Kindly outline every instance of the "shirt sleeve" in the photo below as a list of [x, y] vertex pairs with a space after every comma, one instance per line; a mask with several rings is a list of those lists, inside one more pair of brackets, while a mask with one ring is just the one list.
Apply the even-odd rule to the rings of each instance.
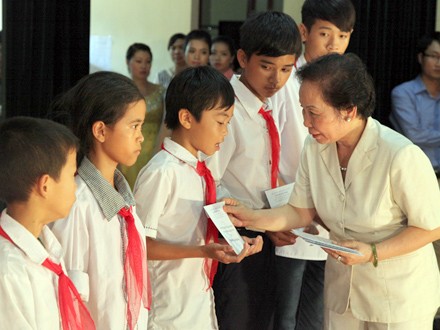
[[78, 199], [74, 204], [69, 215], [66, 219], [59, 220], [52, 226], [52, 231], [55, 235], [61, 244], [65, 253], [64, 258], [65, 265], [68, 275], [76, 287], [83, 301], [87, 302], [89, 298], [89, 278], [88, 274], [89, 254], [89, 242], [90, 242], [87, 223], [87, 219], [93, 219], [94, 217], [90, 209], [90, 205]]
[[431, 230], [440, 227], [440, 193], [438, 183], [430, 162], [427, 157], [420, 148], [414, 145], [408, 145], [400, 150], [393, 159], [391, 167], [391, 182], [392, 192], [394, 199], [403, 212], [407, 217], [409, 226], [418, 227], [427, 230]]
[[423, 104], [417, 104], [416, 94], [408, 88], [404, 86], [399, 86], [393, 89], [391, 97], [392, 99], [392, 114], [390, 119], [399, 131], [417, 145], [423, 147], [440, 147], [440, 130], [430, 123], [431, 124], [424, 124], [423, 118], [419, 118], [424, 114], [419, 113], [417, 109], [419, 107], [423, 107]]
[[24, 265], [7, 263], [6, 265], [2, 263], [1, 267], [0, 290], [0, 320], [2, 329], [37, 329], [36, 310], [36, 303], [33, 296], [33, 290], [26, 269], [22, 266]]
[[172, 194], [174, 185], [173, 178], [171, 169], [158, 166], [147, 166], [141, 172], [138, 177], [134, 191], [134, 194], [136, 202], [136, 211], [141, 221], [145, 228], [145, 232], [146, 236], [153, 238], [157, 237], [158, 226], [160, 217], [163, 215], [167, 206], [168, 200]]
[[303, 151], [301, 155], [301, 159], [296, 177], [295, 182], [294, 188], [290, 198], [289, 202], [292, 206], [300, 208], [315, 208], [315, 205], [313, 201], [311, 190], [311, 186], [309, 176], [309, 163], [308, 159], [311, 149], [308, 145], [310, 144], [310, 137], [306, 139], [305, 145]]

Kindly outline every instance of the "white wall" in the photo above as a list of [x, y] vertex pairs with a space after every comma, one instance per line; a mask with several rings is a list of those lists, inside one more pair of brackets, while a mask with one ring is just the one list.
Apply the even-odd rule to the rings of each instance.
[[111, 59], [111, 70], [128, 75], [125, 59], [126, 50], [133, 42], [143, 42], [151, 47], [153, 55], [153, 65], [150, 79], [159, 71], [172, 65], [171, 59], [167, 50], [168, 37], [177, 32], [188, 33], [198, 22], [198, 0], [130, 0], [126, 1], [114, 0], [91, 0], [91, 22], [90, 31], [91, 35], [112, 36]]
[[297, 24], [301, 24], [301, 8], [304, 2], [304, 0], [296, 0], [294, 1], [284, 0], [283, 11], [285, 13], [289, 15], [294, 19]]

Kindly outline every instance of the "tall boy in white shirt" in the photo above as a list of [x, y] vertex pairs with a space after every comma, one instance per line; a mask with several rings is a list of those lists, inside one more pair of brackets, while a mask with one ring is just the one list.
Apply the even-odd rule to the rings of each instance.
[[[0, 215], [0, 323], [2, 329], [95, 329], [93, 322], [89, 313], [79, 298], [79, 294], [74, 287], [66, 288], [72, 282], [64, 276], [63, 253], [61, 246], [51, 231], [46, 225], [67, 215], [75, 200], [75, 189], [76, 155], [78, 144], [76, 137], [65, 127], [48, 120], [22, 117], [17, 117], [3, 121], [0, 125], [0, 199], [6, 201], [7, 207]], [[69, 303], [74, 309], [69, 309]]]
[[239, 257], [232, 251], [230, 246], [217, 243], [217, 233], [212, 237], [207, 236], [212, 228], [203, 210], [204, 205], [215, 202], [215, 186], [213, 178], [209, 183], [209, 171], [204, 167], [204, 159], [219, 150], [228, 131], [227, 127], [233, 115], [234, 103], [234, 92], [227, 79], [213, 68], [206, 66], [186, 69], [173, 78], [167, 90], [166, 98], [167, 110], [165, 120], [167, 127], [172, 130], [171, 138], [165, 138], [162, 150], [140, 171], [134, 190], [138, 214], [146, 229], [149, 266], [153, 291], [153, 296], [148, 329], [218, 329], [214, 306], [212, 283], [217, 261], [226, 263], [239, 262], [246, 256], [261, 251], [262, 237], [246, 240], [253, 245], [246, 245]]
[[[322, 329], [323, 315], [323, 293], [325, 261], [328, 255], [319, 247], [312, 246], [300, 239], [292, 245], [293, 234], [289, 232], [274, 233], [277, 238], [276, 247], [277, 288], [275, 320], [275, 329]], [[302, 7], [302, 22], [299, 27], [304, 48], [304, 52], [299, 58], [296, 64], [296, 69], [319, 57], [334, 52], [343, 54], [348, 46], [355, 21], [355, 10], [350, 0], [306, 0]], [[280, 178], [286, 183], [294, 182], [305, 137], [309, 134], [303, 123], [299, 94], [300, 83], [293, 72], [290, 78], [283, 89], [271, 99], [278, 112], [276, 116], [280, 127], [281, 145], [280, 168]], [[328, 233], [322, 226], [316, 226], [320, 236], [328, 238]], [[317, 232], [313, 228], [309, 228], [313, 232]]]
[[[263, 191], [277, 187], [279, 148], [279, 136], [270, 113], [272, 109], [269, 100], [287, 81], [295, 64], [296, 56], [301, 50], [300, 37], [296, 24], [290, 16], [277, 12], [266, 12], [246, 19], [240, 30], [240, 48], [236, 55], [242, 69], [241, 77], [233, 76], [231, 81], [235, 94], [235, 112], [230, 124], [230, 131], [222, 147], [209, 164], [218, 183], [218, 197], [232, 197], [245, 203], [251, 208], [265, 208], [269, 207]], [[264, 244], [262, 253], [253, 256], [244, 260], [241, 264], [227, 265], [220, 265], [214, 283], [217, 315], [221, 329], [270, 329], [274, 306], [274, 248], [269, 238], [271, 234], [258, 232], [241, 228], [241, 232], [248, 236], [263, 235]]]

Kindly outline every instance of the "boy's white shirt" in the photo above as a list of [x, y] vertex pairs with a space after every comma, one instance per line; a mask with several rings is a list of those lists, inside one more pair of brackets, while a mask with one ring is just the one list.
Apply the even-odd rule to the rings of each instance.
[[[207, 220], [203, 207], [205, 203], [205, 183], [203, 177], [199, 176], [195, 170], [198, 159], [192, 155], [189, 151], [169, 138], [165, 138], [164, 143], [165, 149], [156, 154], [140, 172], [136, 181], [134, 191], [138, 214], [146, 230], [146, 236], [165, 242], [186, 245], [205, 245], [205, 240]], [[205, 291], [209, 283], [203, 270], [204, 258], [186, 258], [175, 260], [148, 260], [148, 266], [151, 274], [152, 292], [153, 296], [149, 319], [149, 329], [218, 329], [215, 312], [213, 290]], [[199, 152], [199, 159], [203, 161], [203, 155]]]
[[58, 275], [41, 265], [48, 256], [53, 262], [62, 264], [62, 248], [56, 238], [47, 226], [43, 227], [40, 238], [44, 246], [25, 228], [7, 214], [5, 209], [0, 216], [0, 225], [15, 244], [0, 236], [0, 324], [2, 329], [61, 329], [60, 316], [58, 305]]
[[[76, 200], [68, 217], [53, 224], [52, 230], [59, 240], [65, 251], [64, 259], [68, 273], [89, 310], [98, 329], [126, 329], [127, 325], [126, 318], [126, 304], [124, 277], [121, 223], [118, 215], [109, 220], [106, 219], [94, 195], [81, 177], [77, 175], [75, 179], [77, 184]], [[140, 312], [138, 319], [138, 329], [146, 329], [148, 320], [148, 310], [141, 305]], [[141, 240], [145, 249], [144, 229], [136, 213], [136, 209], [134, 206], [132, 211], [137, 229], [141, 236]]]
[[[280, 130], [281, 142], [280, 169], [280, 177], [286, 184], [295, 182], [295, 178], [301, 157], [301, 153], [305, 139], [308, 135], [308, 130], [303, 124], [302, 108], [299, 101], [299, 93], [300, 83], [296, 76], [296, 70], [294, 70], [283, 88], [271, 98], [275, 111], [274, 116]], [[291, 258], [309, 260], [327, 260], [327, 254], [320, 247], [311, 245], [303, 240], [298, 238], [295, 244], [282, 247], [276, 247], [275, 255]], [[298, 59], [296, 63], [296, 68], [298, 69], [307, 63], [303, 54]], [[328, 238], [329, 234], [322, 226], [317, 225], [321, 237]]]
[[265, 120], [258, 112], [264, 104], [240, 81], [238, 76], [234, 75], [230, 81], [236, 96], [234, 114], [228, 126], [228, 134], [220, 146], [220, 150], [207, 161], [217, 185], [217, 200], [227, 197], [232, 197], [244, 203], [249, 207], [259, 209], [269, 207], [264, 191], [271, 188], [271, 144]]

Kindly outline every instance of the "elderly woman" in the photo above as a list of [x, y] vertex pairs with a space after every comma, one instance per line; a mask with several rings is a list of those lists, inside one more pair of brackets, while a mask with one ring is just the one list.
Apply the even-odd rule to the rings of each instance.
[[311, 135], [306, 139], [293, 193], [288, 204], [280, 208], [269, 210], [251, 210], [231, 200], [225, 209], [237, 226], [249, 226], [272, 231], [279, 231], [309, 225], [317, 215], [330, 231], [331, 238], [339, 244], [359, 251], [361, 256], [327, 249], [328, 257], [325, 276], [325, 329], [432, 329], [433, 317], [440, 303], [440, 277], [433, 248], [431, 242], [440, 238], [440, 193], [435, 174], [428, 159], [421, 150], [407, 139], [371, 118], [375, 103], [375, 94], [372, 80], [361, 60], [354, 54], [332, 54], [320, 58], [300, 69], [298, 75], [302, 82], [300, 90], [300, 101], [303, 108], [304, 123]]

